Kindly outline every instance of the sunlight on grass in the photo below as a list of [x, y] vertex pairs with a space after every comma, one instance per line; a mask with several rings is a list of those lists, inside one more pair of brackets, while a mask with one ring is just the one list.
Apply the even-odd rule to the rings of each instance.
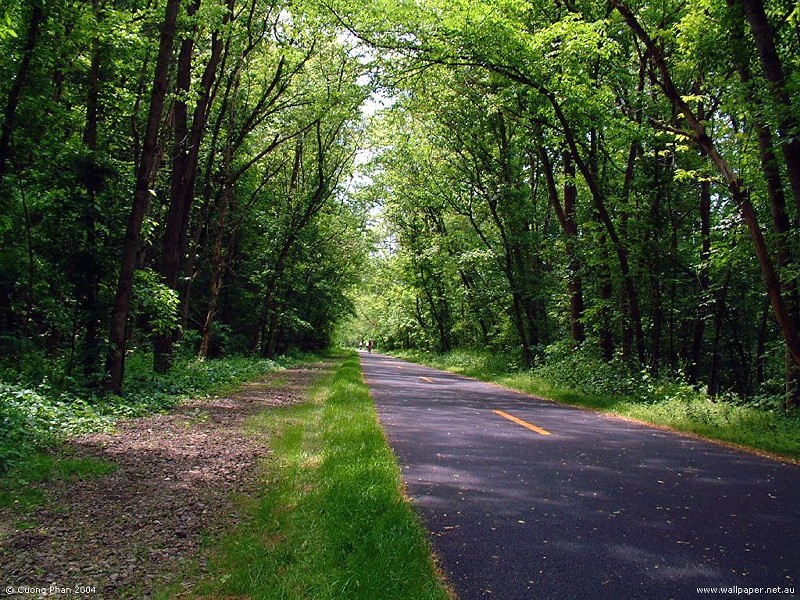
[[358, 358], [351, 355], [314, 390], [309, 401], [303, 405], [267, 411], [251, 419], [250, 428], [255, 435], [268, 435], [272, 452], [265, 466], [265, 492], [243, 522], [214, 549], [211, 574], [195, 591], [202, 597], [218, 597], [222, 594], [269, 599], [283, 599], [446, 600], [449, 596], [434, 567], [424, 529], [402, 495], [399, 469], [380, 428], [361, 373]]

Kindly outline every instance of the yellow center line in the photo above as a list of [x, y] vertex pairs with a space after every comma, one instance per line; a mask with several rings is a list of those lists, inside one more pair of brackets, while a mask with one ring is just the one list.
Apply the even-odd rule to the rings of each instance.
[[432, 378], [421, 376], [423, 377], [420, 377], [421, 380], [429, 383], [433, 383], [433, 379]]
[[510, 414], [500, 410], [493, 410], [493, 412], [526, 428], [542, 435], [552, 435], [549, 431], [538, 427], [514, 416]]

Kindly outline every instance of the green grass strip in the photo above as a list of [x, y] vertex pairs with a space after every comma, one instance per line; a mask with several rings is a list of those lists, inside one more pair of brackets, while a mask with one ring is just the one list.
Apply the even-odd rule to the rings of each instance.
[[686, 386], [652, 385], [647, 399], [604, 393], [590, 393], [552, 382], [533, 371], [508, 372], [494, 364], [491, 356], [479, 353], [471, 354], [463, 351], [449, 355], [436, 355], [406, 351], [394, 354], [404, 359], [445, 370], [572, 406], [583, 407], [714, 440], [796, 461], [800, 460], [800, 414], [788, 415], [781, 411], [767, 410], [723, 400], [712, 402], [706, 394]]
[[432, 560], [425, 532], [402, 493], [399, 468], [381, 430], [356, 356], [350, 355], [317, 387], [308, 403], [292, 407], [267, 410], [249, 423], [254, 435], [265, 435], [273, 452], [266, 465], [265, 494], [246, 508], [249, 518], [242, 522], [212, 550], [211, 576], [194, 590], [201, 596], [236, 595], [255, 599], [446, 600], [449, 596]]

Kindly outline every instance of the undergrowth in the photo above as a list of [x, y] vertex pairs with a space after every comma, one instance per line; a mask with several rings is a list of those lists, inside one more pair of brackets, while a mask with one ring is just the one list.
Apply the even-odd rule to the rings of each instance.
[[396, 356], [471, 377], [497, 383], [513, 389], [567, 404], [586, 407], [701, 436], [776, 454], [793, 459], [800, 459], [800, 414], [788, 414], [782, 409], [780, 398], [743, 400], [730, 395], [711, 399], [704, 388], [694, 387], [676, 378], [654, 377], [646, 372], [634, 372], [620, 360], [605, 361], [589, 350], [568, 348], [555, 345], [547, 350], [539, 364], [532, 369], [523, 369], [516, 358], [481, 351], [459, 350], [442, 355], [419, 352], [394, 352]]
[[12, 379], [4, 372], [6, 380], [0, 382], [0, 478], [18, 465], [24, 464], [32, 455], [52, 447], [67, 437], [86, 433], [112, 430], [116, 419], [141, 416], [171, 408], [185, 398], [227, 393], [242, 383], [279, 368], [290, 360], [276, 361], [246, 357], [204, 360], [185, 357], [177, 359], [171, 371], [163, 375], [154, 373], [151, 367], [152, 357], [146, 354], [134, 354], [127, 362], [124, 396], [107, 395], [63, 381], [56, 383], [43, 376], [38, 382], [26, 381], [22, 378]]

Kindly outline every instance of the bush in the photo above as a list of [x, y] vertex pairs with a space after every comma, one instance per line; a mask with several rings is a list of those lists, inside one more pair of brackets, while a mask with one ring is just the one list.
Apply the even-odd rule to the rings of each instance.
[[523, 364], [521, 353], [508, 352], [504, 353], [485, 350], [457, 349], [443, 354], [438, 354], [417, 350], [393, 351], [392, 355], [413, 361], [424, 362], [439, 368], [448, 370], [469, 376], [480, 377], [489, 374], [497, 374], [515, 372], [521, 370]]

